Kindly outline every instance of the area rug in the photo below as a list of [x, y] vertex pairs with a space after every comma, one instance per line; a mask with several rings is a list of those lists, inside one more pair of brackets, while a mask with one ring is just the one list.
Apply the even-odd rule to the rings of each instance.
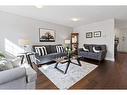
[[[52, 81], [57, 87], [57, 88], [62, 89], [68, 89], [76, 83], [83, 78], [97, 67], [98, 66], [90, 63], [89, 63], [81, 61], [80, 61], [82, 66], [74, 65], [75, 64], [70, 64], [70, 65], [66, 74], [64, 74], [56, 69], [55, 67], [54, 69], [55, 64], [48, 65], [44, 65], [38, 69], [42, 72], [42, 73], [46, 75], [48, 79]], [[66, 63], [64, 64], [59, 64], [58, 67], [59, 68], [63, 70], [65, 70], [66, 64]], [[76, 63], [78, 61], [74, 60], [72, 61]]]

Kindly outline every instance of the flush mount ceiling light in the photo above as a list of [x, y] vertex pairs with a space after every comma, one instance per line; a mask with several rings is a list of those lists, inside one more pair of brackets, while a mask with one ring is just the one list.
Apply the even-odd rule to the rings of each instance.
[[35, 5], [36, 8], [43, 8], [43, 6], [41, 5]]
[[77, 18], [72, 18], [71, 20], [75, 22], [80, 20]]

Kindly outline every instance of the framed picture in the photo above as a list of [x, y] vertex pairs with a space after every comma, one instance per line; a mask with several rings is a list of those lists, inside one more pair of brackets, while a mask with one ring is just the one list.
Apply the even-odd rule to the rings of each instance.
[[95, 31], [94, 33], [94, 37], [101, 37], [101, 31]]
[[51, 29], [49, 29], [39, 28], [39, 41], [42, 42], [55, 42], [55, 31]]
[[92, 38], [92, 32], [87, 32], [86, 34], [86, 38]]

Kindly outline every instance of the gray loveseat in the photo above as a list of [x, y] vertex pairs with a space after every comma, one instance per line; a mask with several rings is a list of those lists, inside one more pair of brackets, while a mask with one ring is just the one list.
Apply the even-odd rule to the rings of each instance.
[[39, 64], [43, 65], [41, 64], [46, 64], [54, 61], [54, 59], [62, 57], [67, 55], [67, 53], [65, 52], [60, 52], [58, 53], [56, 49], [56, 46], [63, 46], [60, 44], [56, 45], [33, 45], [32, 47], [34, 52], [36, 52], [35, 48], [36, 47], [40, 47], [45, 46], [46, 47], [47, 55], [38, 56], [40, 55], [37, 53], [35, 55], [35, 56], [38, 61], [36, 62], [39, 66]]
[[[83, 48], [80, 48], [78, 52], [79, 56], [83, 57], [81, 58], [86, 58], [98, 60], [99, 62], [103, 60], [104, 60], [104, 59], [106, 56], [107, 51], [106, 46], [107, 45], [103, 45], [89, 44], [84, 44], [83, 46], [90, 51], [84, 51]], [[93, 47], [96, 47], [94, 48], [98, 50], [101, 52], [95, 52], [93, 51]]]

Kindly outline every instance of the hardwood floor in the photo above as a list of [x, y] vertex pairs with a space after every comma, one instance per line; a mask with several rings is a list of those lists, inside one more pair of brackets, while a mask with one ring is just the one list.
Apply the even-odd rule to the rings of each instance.
[[[114, 62], [109, 61], [105, 61], [101, 62], [97, 68], [82, 79], [70, 88], [71, 89], [127, 89], [127, 54], [123, 53], [119, 53], [116, 58], [116, 61]], [[37, 75], [37, 80], [36, 89], [58, 89], [47, 77], [38, 70], [36, 66], [34, 66], [37, 72], [38, 76]], [[98, 62], [97, 61], [89, 60], [84, 60], [86, 61], [93, 64], [98, 64]]]

